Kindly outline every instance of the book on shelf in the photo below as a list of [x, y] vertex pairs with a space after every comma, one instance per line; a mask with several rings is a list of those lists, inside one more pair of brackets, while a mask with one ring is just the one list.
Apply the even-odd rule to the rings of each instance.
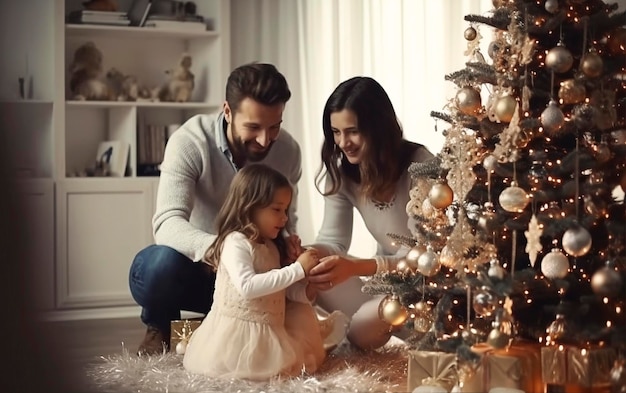
[[172, 21], [168, 20], [155, 20], [151, 21], [147, 21], [144, 26], [144, 27], [148, 28], [174, 30], [187, 31], [207, 31], [205, 23], [196, 22]]
[[115, 25], [127, 26], [131, 24], [125, 12], [92, 11], [86, 10], [78, 10], [70, 13], [67, 18], [69, 23], [84, 24], [92, 24]]

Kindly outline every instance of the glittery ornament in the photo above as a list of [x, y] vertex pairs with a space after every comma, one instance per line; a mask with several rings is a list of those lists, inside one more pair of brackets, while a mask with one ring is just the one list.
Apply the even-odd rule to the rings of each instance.
[[529, 198], [525, 190], [517, 186], [517, 182], [511, 182], [511, 186], [508, 187], [502, 191], [499, 197], [499, 202], [503, 209], [509, 212], [514, 212], [518, 213], [522, 212], [529, 202]]
[[553, 248], [550, 253], [544, 256], [541, 262], [541, 270], [544, 276], [550, 279], [564, 278], [567, 274], [569, 269], [569, 261], [567, 257], [557, 248]]
[[544, 165], [539, 161], [533, 161], [532, 164], [527, 173], [527, 180], [530, 185], [535, 187], [539, 187], [545, 183], [548, 179], [548, 173]]
[[503, 279], [505, 275], [505, 271], [503, 267], [502, 267], [497, 259], [494, 258], [490, 260], [490, 266], [488, 269], [488, 273], [487, 271], [488, 276], [494, 279], [502, 280]]
[[495, 112], [497, 119], [501, 121], [506, 123], [510, 122], [512, 118], [517, 105], [517, 101], [509, 95], [505, 95], [498, 98], [495, 105]]
[[568, 79], [560, 83], [560, 89], [559, 87], [558, 97], [562, 100], [563, 104], [575, 104], [580, 103], [584, 101], [586, 97], [586, 93], [585, 86], [581, 83], [574, 79]]
[[609, 377], [611, 388], [611, 393], [626, 393], [626, 360], [622, 357], [618, 357], [615, 361], [611, 370], [610, 371]]
[[432, 307], [428, 303], [424, 301], [420, 301], [414, 305], [414, 309], [413, 310], [415, 317], [413, 326], [415, 331], [422, 333], [428, 332], [431, 328], [434, 320], [433, 315]]
[[591, 78], [595, 78], [602, 75], [604, 65], [603, 64], [603, 58], [594, 51], [585, 54], [581, 62], [581, 68], [583, 72], [586, 76]]
[[587, 254], [591, 248], [592, 243], [592, 239], [589, 231], [580, 225], [577, 225], [565, 231], [562, 240], [562, 244], [564, 251], [573, 256], [578, 257]]
[[444, 182], [438, 182], [432, 186], [428, 194], [428, 198], [432, 206], [438, 209], [443, 209], [447, 207], [452, 204], [454, 195], [452, 190], [448, 184]]
[[480, 92], [476, 89], [472, 87], [463, 87], [457, 92], [455, 100], [457, 108], [463, 113], [467, 115], [474, 116], [479, 113], [482, 107]]
[[422, 215], [427, 218], [432, 217], [435, 213], [435, 209], [428, 198], [426, 198], [422, 203], [421, 208], [422, 211]]
[[439, 262], [444, 266], [449, 268], [458, 269], [462, 258], [459, 254], [455, 248], [447, 245], [442, 248], [439, 257]]
[[558, 0], [546, 0], [544, 7], [545, 7], [546, 11], [553, 14], [557, 13], [559, 9]]
[[424, 275], [429, 277], [434, 275], [440, 270], [441, 266], [438, 255], [433, 251], [432, 247], [428, 246], [427, 251], [420, 256], [418, 260], [418, 272]]
[[622, 288], [623, 282], [622, 276], [620, 274], [614, 267], [608, 265], [599, 269], [592, 275], [591, 286], [595, 294], [601, 297], [605, 297], [612, 298], [618, 296]]
[[398, 297], [395, 295], [385, 301], [382, 305], [382, 309], [381, 314], [384, 321], [394, 326], [398, 326], [402, 324], [407, 320], [408, 314], [406, 309], [400, 302]]
[[562, 314], [557, 314], [555, 320], [547, 327], [546, 332], [549, 339], [553, 343], [564, 337], [569, 331], [569, 327], [564, 315]]
[[405, 259], [408, 264], [414, 271], [417, 270], [418, 265], [417, 262], [420, 256], [421, 255], [426, 251], [426, 247], [423, 245], [419, 244], [414, 246], [409, 250], [409, 251], [405, 257]]
[[557, 46], [549, 50], [546, 56], [545, 61], [546, 66], [550, 69], [557, 73], [564, 73], [570, 70], [573, 64], [573, 57], [570, 51], [560, 42]]
[[495, 309], [497, 305], [497, 299], [488, 289], [482, 288], [475, 292], [472, 303], [472, 307], [477, 314], [481, 316], [490, 316]]
[[559, 107], [556, 101], [551, 100], [546, 108], [541, 114], [540, 118], [542, 126], [546, 130], [549, 135], [553, 135], [557, 133], [561, 128], [564, 124], [565, 118], [563, 113]]
[[464, 38], [468, 41], [473, 41], [477, 36], [477, 32], [475, 28], [473, 27], [468, 27], [464, 32]]

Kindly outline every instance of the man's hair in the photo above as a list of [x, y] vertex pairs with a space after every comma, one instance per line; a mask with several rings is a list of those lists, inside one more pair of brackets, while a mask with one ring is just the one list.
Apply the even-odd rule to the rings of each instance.
[[233, 112], [238, 110], [242, 100], [246, 98], [250, 98], [264, 105], [271, 106], [278, 104], [284, 104], [290, 99], [291, 95], [286, 79], [277, 69], [274, 65], [263, 63], [250, 63], [238, 67], [233, 70], [227, 80], [225, 97], [228, 104]]

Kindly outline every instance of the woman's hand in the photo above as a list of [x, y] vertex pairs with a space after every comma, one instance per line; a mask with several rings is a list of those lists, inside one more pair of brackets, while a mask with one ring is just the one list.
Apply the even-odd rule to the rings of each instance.
[[310, 282], [316, 284], [319, 289], [327, 290], [339, 284], [356, 274], [355, 266], [355, 262], [349, 259], [336, 255], [332, 255], [320, 259], [318, 264], [310, 270], [308, 278]]

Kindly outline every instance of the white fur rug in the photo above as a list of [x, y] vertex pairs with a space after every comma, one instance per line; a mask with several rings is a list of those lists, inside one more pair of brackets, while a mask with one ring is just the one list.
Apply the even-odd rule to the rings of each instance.
[[356, 351], [346, 344], [342, 344], [331, 353], [319, 371], [312, 375], [303, 375], [299, 377], [286, 379], [276, 379], [262, 383], [238, 380], [218, 380], [186, 372], [182, 366], [182, 356], [171, 353], [147, 357], [139, 357], [123, 348], [122, 353], [112, 356], [102, 357], [100, 362], [92, 365], [87, 369], [88, 379], [94, 390], [101, 392], [142, 393], [271, 393], [293, 392], [330, 393], [402, 392], [406, 391], [407, 367], [406, 347], [399, 345], [388, 345], [377, 351]]

